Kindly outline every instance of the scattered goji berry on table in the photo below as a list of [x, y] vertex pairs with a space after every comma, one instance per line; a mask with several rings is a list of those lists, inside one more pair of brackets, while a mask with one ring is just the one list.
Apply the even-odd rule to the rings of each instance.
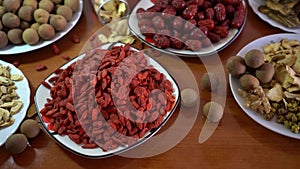
[[55, 43], [54, 45], [53, 43], [52, 48], [54, 54], [59, 54], [60, 52], [60, 51], [57, 45]]
[[46, 70], [47, 69], [46, 65], [43, 65], [41, 64], [36, 66], [36, 70], [39, 71]]
[[15, 67], [18, 67], [20, 65], [20, 61], [17, 60], [12, 63]]
[[76, 35], [72, 35], [72, 37], [71, 38], [74, 43], [80, 43], [80, 38]]
[[62, 57], [62, 58], [66, 60], [70, 60], [70, 57], [67, 55], [64, 54], [60, 56]]

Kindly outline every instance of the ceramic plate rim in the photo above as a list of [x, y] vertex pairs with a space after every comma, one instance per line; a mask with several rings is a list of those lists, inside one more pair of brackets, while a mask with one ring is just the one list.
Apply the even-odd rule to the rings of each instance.
[[17, 114], [13, 115], [13, 118], [15, 118], [15, 121], [13, 125], [0, 129], [0, 146], [1, 146], [6, 142], [7, 138], [17, 131], [18, 128], [24, 119], [27, 113], [28, 108], [30, 103], [30, 99], [31, 91], [30, 89], [28, 80], [20, 69], [16, 68], [15, 66], [10, 63], [0, 60], [0, 64], [9, 66], [11, 69], [10, 73], [11, 72], [13, 74], [18, 74], [23, 76], [23, 80], [14, 82], [15, 84], [18, 88], [16, 91], [23, 103], [23, 106], [21, 110]]
[[276, 27], [282, 30], [293, 33], [300, 33], [300, 25], [295, 28], [289, 28], [282, 25], [271, 19], [266, 15], [258, 11], [259, 4], [260, 5], [266, 4], [263, 2], [260, 1], [262, 0], [249, 0], [249, 5], [257, 16], [258, 16], [263, 20], [271, 25], [271, 26]]
[[[153, 65], [153, 62], [159, 66], [157, 69], [161, 72], [163, 72], [166, 77], [171, 80], [171, 82], [174, 86], [175, 91], [174, 92], [176, 96], [176, 101], [173, 108], [170, 112], [167, 113], [164, 120], [161, 124], [156, 130], [152, 131], [147, 135], [136, 143], [130, 146], [124, 148], [120, 150], [110, 152], [102, 155], [100, 154], [93, 154], [96, 150], [103, 151], [99, 148], [91, 149], [84, 149], [80, 147], [81, 146], [77, 144], [72, 141], [66, 136], [60, 136], [57, 134], [53, 134], [53, 132], [49, 130], [48, 130], [47, 126], [43, 120], [42, 119], [42, 115], [40, 114], [40, 110], [44, 107], [39, 105], [44, 105], [45, 101], [44, 99], [43, 103], [41, 103], [38, 98], [38, 94], [40, 93], [40, 90], [49, 90], [41, 84], [38, 87], [35, 93], [34, 100], [36, 104], [37, 113], [43, 127], [44, 131], [46, 131], [47, 135], [51, 138], [62, 147], [71, 152], [78, 155], [83, 157], [92, 158], [96, 159], [109, 157], [123, 152], [135, 147], [141, 144], [146, 141], [150, 138], [164, 126], [164, 125], [172, 115], [180, 101], [180, 96], [179, 87], [177, 83], [173, 77], [168, 72], [164, 67], [155, 60], [153, 58], [149, 58], [149, 63]], [[84, 57], [86, 53], [83, 53], [61, 66], [61, 68], [65, 68], [66, 67], [72, 63]], [[108, 48], [112, 45], [125, 45], [121, 43], [110, 43], [103, 45]], [[46, 81], [54, 75], [54, 73], [53, 73], [48, 76], [45, 80]], [[138, 50], [132, 47], [131, 48], [131, 49], [135, 50], [139, 51]], [[72, 146], [68, 145], [65, 144], [68, 143], [72, 144]], [[60, 140], [64, 139], [64, 143]], [[76, 148], [78, 149], [74, 149], [74, 145]], [[45, 99], [47, 98], [46, 96]]]
[[[252, 119], [259, 124], [264, 127], [272, 131], [281, 135], [286, 136], [291, 138], [300, 139], [300, 134], [297, 134], [293, 133], [282, 124], [277, 123], [275, 118], [274, 118], [270, 121], [265, 120], [261, 115], [252, 110], [248, 108], [244, 105], [244, 99], [239, 95], [238, 91], [238, 87], [240, 87], [238, 80], [239, 79], [233, 78], [229, 73], [229, 78], [230, 88], [235, 100], [243, 111], [245, 113]], [[300, 41], [300, 34], [290, 33], [280, 33], [278, 34], [274, 34], [262, 37], [255, 40], [249, 43], [242, 48], [237, 54], [239, 56], [243, 57], [243, 56], [247, 50], [251, 49], [256, 48], [262, 51], [262, 45], [264, 45], [273, 41], [278, 41], [284, 38], [292, 39], [296, 39]], [[262, 43], [259, 46], [258, 43]]]
[[67, 24], [67, 26], [65, 30], [61, 32], [56, 32], [56, 33], [55, 37], [51, 40], [47, 40], [47, 41], [39, 39], [41, 40], [35, 45], [21, 44], [23, 45], [13, 45], [9, 44], [9, 45], [1, 49], [0, 50], [0, 55], [11, 55], [15, 54], [24, 53], [36, 50], [42, 48], [51, 44], [57, 41], [62, 38], [73, 29], [79, 20], [82, 14], [83, 10], [83, 0], [80, 0], [79, 7], [78, 11], [74, 12], [72, 18]]
[[139, 7], [143, 6], [144, 8], [148, 7], [152, 4], [150, 0], [140, 0], [134, 7], [129, 16], [128, 17], [128, 26], [131, 32], [140, 40], [146, 44], [162, 52], [173, 55], [177, 55], [187, 57], [196, 57], [195, 55], [201, 56], [210, 55], [219, 52], [225, 48], [233, 42], [239, 35], [242, 31], [245, 25], [247, 18], [248, 13], [246, 4], [245, 0], [242, 0], [245, 7], [245, 18], [242, 25], [239, 29], [231, 29], [229, 32], [229, 37], [225, 38], [226, 39], [221, 39], [221, 41], [217, 43], [218, 47], [213, 49], [208, 49], [205, 52], [201, 51], [198, 52], [186, 50], [178, 50], [170, 48], [164, 49], [159, 48], [157, 47], [153, 44], [145, 40], [145, 36], [141, 34], [139, 29], [137, 29], [137, 23], [136, 12]]

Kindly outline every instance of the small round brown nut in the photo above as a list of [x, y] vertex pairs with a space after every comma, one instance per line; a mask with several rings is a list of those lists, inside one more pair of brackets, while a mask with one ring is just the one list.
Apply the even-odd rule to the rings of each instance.
[[182, 90], [181, 93], [181, 101], [183, 106], [186, 107], [193, 107], [198, 101], [199, 103], [199, 97], [198, 93], [194, 90], [190, 88], [186, 88]]
[[7, 12], [6, 11], [4, 7], [2, 6], [0, 6], [0, 18], [2, 18], [3, 14]]
[[73, 10], [71, 11], [76, 12], [79, 8], [80, 3], [79, 0], [64, 0], [64, 5], [70, 6], [69, 7]]
[[26, 44], [33, 45], [38, 43], [39, 41], [39, 36], [37, 30], [36, 30], [32, 28], [28, 28], [24, 30], [22, 36], [23, 39]]
[[38, 5], [38, 4], [37, 0], [24, 0], [23, 2], [23, 6], [31, 6], [33, 9], [37, 9]]
[[270, 63], [264, 63], [260, 68], [256, 70], [255, 75], [259, 80], [262, 83], [269, 83], [272, 79], [275, 73], [275, 69], [273, 65]]
[[33, 138], [37, 136], [40, 132], [40, 127], [37, 121], [36, 121], [32, 119], [28, 119], [24, 121], [23, 121], [20, 127], [21, 134], [22, 133], [28, 138]]
[[254, 76], [250, 74], [245, 74], [241, 76], [239, 80], [240, 82], [240, 84], [242, 88], [243, 89], [247, 91], [254, 89], [254, 87], [259, 86], [260, 84], [259, 80]]
[[212, 122], [217, 122], [221, 120], [219, 119], [221, 119], [223, 115], [224, 109], [220, 104], [212, 101], [210, 101], [205, 104], [203, 108], [203, 112], [207, 119]]
[[54, 38], [55, 36], [55, 30], [52, 25], [48, 24], [45, 23], [45, 24], [40, 25], [38, 28], [38, 33], [41, 38], [45, 40], [50, 40]]
[[202, 88], [206, 90], [213, 91], [217, 89], [219, 82], [217, 75], [215, 73], [209, 72], [210, 73], [206, 73], [202, 76], [201, 80]]
[[236, 78], [238, 78], [246, 72], [247, 68], [245, 62], [243, 58], [239, 56], [232, 56], [227, 60], [226, 65], [226, 67], [228, 71], [231, 75], [232, 76]]
[[12, 154], [19, 154], [23, 152], [26, 148], [28, 146], [28, 142], [27, 137], [23, 134], [17, 133], [19, 134], [14, 134], [12, 135], [6, 140], [5, 147], [8, 152]]
[[19, 8], [21, 4], [20, 5], [20, 0], [3, 0], [3, 3], [2, 4], [6, 11], [15, 13]]
[[23, 43], [23, 39], [22, 36], [23, 30], [19, 28], [13, 28], [15, 29], [10, 29], [7, 34], [9, 41], [13, 44], [21, 44]]
[[249, 66], [251, 68], [259, 68], [264, 62], [264, 55], [260, 50], [256, 49], [251, 49], [253, 50], [248, 51], [246, 54], [244, 59], [247, 66]]
[[2, 31], [0, 31], [0, 49], [5, 47], [8, 43], [8, 38], [6, 33]]
[[73, 12], [71, 8], [69, 6], [63, 5], [59, 5], [56, 11], [57, 16], [58, 15], [62, 15], [61, 16], [65, 17], [66, 20], [69, 21], [71, 20], [73, 16]]
[[39, 0], [38, 7], [44, 9], [50, 13], [53, 11], [54, 7], [54, 3], [50, 0], [41, 0], [40, 2]]
[[19, 17], [15, 14], [10, 12], [5, 12], [7, 13], [3, 14], [2, 19], [2, 24], [5, 26], [9, 28], [16, 28], [20, 26], [20, 22], [21, 22]]
[[66, 18], [60, 15], [52, 15], [50, 18], [50, 22], [49, 22], [52, 27], [57, 31], [62, 31], [66, 29], [67, 25], [67, 20], [65, 19]]
[[36, 30], [37, 32], [38, 30], [38, 29], [41, 24], [37, 23], [33, 23], [30, 27]]
[[39, 9], [41, 8], [35, 10], [33, 15], [34, 17], [34, 19], [36, 22], [41, 24], [48, 23], [49, 18], [50, 16], [49, 12], [44, 9]]
[[23, 20], [29, 22], [33, 21], [33, 17], [34, 9], [30, 6], [21, 6], [19, 10], [18, 11], [18, 16]]

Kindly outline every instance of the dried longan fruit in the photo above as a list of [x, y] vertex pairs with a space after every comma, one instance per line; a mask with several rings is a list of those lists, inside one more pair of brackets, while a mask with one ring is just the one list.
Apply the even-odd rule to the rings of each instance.
[[181, 101], [183, 106], [186, 107], [194, 107], [192, 106], [196, 105], [197, 102], [199, 102], [199, 96], [196, 91], [190, 88], [186, 88], [182, 90], [181, 93]]
[[211, 73], [205, 73], [201, 78], [201, 82], [202, 88], [206, 90], [213, 91], [217, 89], [219, 82], [217, 75], [215, 73], [209, 72]]
[[255, 75], [262, 84], [267, 83], [269, 83], [272, 79], [275, 73], [275, 69], [273, 65], [274, 64], [268, 63], [264, 63], [260, 68], [255, 71]]
[[23, 6], [31, 6], [33, 9], [37, 9], [38, 5], [38, 4], [37, 0], [24, 0], [23, 2]]
[[203, 108], [203, 112], [207, 119], [212, 122], [217, 122], [221, 120], [219, 119], [221, 119], [223, 115], [224, 109], [219, 103], [212, 101], [210, 101], [205, 104]]
[[242, 88], [243, 89], [247, 91], [254, 89], [254, 87], [259, 86], [260, 84], [259, 80], [254, 76], [250, 74], [245, 74], [241, 76], [239, 80], [240, 84]]
[[41, 25], [40, 25], [38, 29], [38, 33], [41, 38], [45, 40], [49, 40], [54, 38], [55, 34], [55, 30], [52, 25], [46, 23]]
[[34, 15], [34, 19], [36, 22], [41, 24], [48, 23], [48, 21], [50, 16], [49, 12], [44, 9], [36, 9], [34, 12], [33, 17]]
[[33, 23], [31, 26], [31, 28], [36, 29], [34, 30], [38, 31], [38, 29], [41, 24], [39, 23]]
[[40, 132], [40, 127], [37, 121], [36, 121], [32, 119], [28, 119], [24, 121], [23, 121], [20, 127], [20, 129], [21, 133], [22, 133], [28, 138], [33, 138], [37, 136]]
[[0, 49], [5, 47], [8, 43], [8, 38], [6, 33], [2, 31], [0, 31]]
[[61, 31], [65, 30], [67, 25], [67, 21], [63, 16], [59, 15], [52, 15], [50, 18], [50, 22], [49, 22], [53, 27], [56, 31]]
[[20, 8], [18, 12], [18, 15], [21, 19], [29, 22], [33, 21], [33, 17], [34, 9], [30, 6], [24, 6], [20, 7]]
[[53, 11], [54, 7], [54, 3], [52, 1], [48, 0], [41, 0], [38, 4], [38, 8], [44, 9], [49, 12], [49, 13]]
[[2, 4], [6, 11], [9, 12], [13, 12], [13, 13], [15, 12], [19, 9], [20, 5], [21, 5], [19, 0], [4, 0]]
[[13, 44], [18, 44], [16, 45], [21, 44], [23, 43], [22, 33], [23, 35], [23, 30], [19, 28], [13, 28], [15, 29], [10, 29], [7, 34], [9, 41]]
[[18, 28], [20, 25], [20, 18], [15, 14], [10, 12], [6, 12], [8, 13], [3, 14], [2, 19], [2, 24], [7, 27], [10, 28]]
[[68, 6], [73, 10], [71, 11], [76, 12], [79, 8], [79, 0], [64, 0], [64, 5]]
[[260, 50], [256, 49], [251, 49], [253, 50], [248, 51], [246, 54], [244, 59], [247, 66], [249, 66], [251, 68], [259, 68], [264, 62], [264, 56], [262, 52]]
[[8, 152], [12, 154], [19, 154], [23, 152], [26, 148], [28, 146], [28, 142], [27, 137], [23, 134], [17, 133], [19, 134], [14, 134], [12, 135], [6, 140], [5, 147]]
[[37, 44], [39, 41], [39, 36], [37, 30], [36, 30], [32, 28], [28, 28], [24, 30], [22, 36], [23, 39], [26, 44], [33, 45]]
[[56, 11], [56, 14], [61, 15], [68, 21], [72, 19], [73, 15], [73, 13], [72, 9], [68, 6], [64, 5], [60, 5], [60, 7], [59, 5]]
[[239, 56], [232, 56], [229, 58], [228, 59], [226, 63], [226, 67], [229, 73], [230, 73], [232, 77], [238, 78], [246, 72], [247, 68], [245, 62], [243, 58]]
[[4, 7], [2, 6], [0, 6], [0, 19], [2, 17], [5, 12], [6, 12]]

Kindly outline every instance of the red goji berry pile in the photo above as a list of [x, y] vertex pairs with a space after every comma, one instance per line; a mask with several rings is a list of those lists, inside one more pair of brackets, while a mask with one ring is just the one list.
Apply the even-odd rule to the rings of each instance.
[[92, 148], [99, 147], [106, 151], [115, 149], [120, 146], [130, 145], [135, 143], [148, 132], [160, 126], [167, 112], [171, 110], [174, 105], [175, 99], [173, 95], [173, 88], [171, 82], [165, 78], [165, 75], [149, 64], [143, 52], [138, 52], [130, 49], [128, 44], [123, 46], [115, 46], [107, 50], [102, 50], [98, 49], [88, 53], [84, 58], [75, 62], [63, 70], [57, 71], [57, 75], [49, 80], [52, 84], [50, 91], [51, 99], [47, 99], [47, 102], [41, 111], [42, 117], [45, 122], [49, 123], [48, 128], [56, 132], [61, 135], [68, 135], [70, 139], [79, 144], [84, 148]]

